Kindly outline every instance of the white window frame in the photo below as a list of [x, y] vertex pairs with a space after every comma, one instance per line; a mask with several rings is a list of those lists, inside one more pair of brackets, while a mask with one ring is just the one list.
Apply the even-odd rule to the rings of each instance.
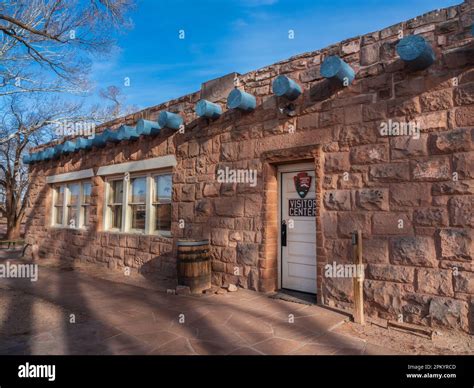
[[[53, 186], [52, 219], [51, 224], [53, 227], [57, 227], [59, 228], [64, 227], [67, 217], [66, 213], [67, 211], [67, 198], [66, 200], [67, 185], [64, 183], [60, 184], [56, 184]], [[62, 220], [60, 224], [56, 222], [57, 214], [57, 208], [60, 207], [56, 205], [58, 198], [58, 192], [61, 188], [62, 186], [64, 188], [63, 192], [62, 215]]]
[[[158, 234], [166, 236], [171, 238], [171, 231], [163, 230], [155, 230], [156, 218], [156, 208], [154, 204], [154, 200], [156, 192], [155, 177], [162, 175], [171, 175], [171, 173], [166, 171], [164, 172], [156, 172], [151, 174], [151, 180], [150, 184], [151, 186], [150, 195], [150, 199], [149, 201], [151, 209], [150, 210], [151, 218], [152, 224], [151, 222], [150, 229], [153, 234]], [[173, 201], [171, 192], [171, 196], [170, 205], [172, 206]], [[172, 191], [173, 192], [173, 188]]]
[[[172, 175], [171, 169], [156, 171], [139, 171], [131, 173], [127, 172], [119, 175], [111, 175], [106, 177], [105, 200], [103, 219], [104, 230], [113, 233], [126, 233], [146, 235], [161, 235], [165, 237], [171, 237], [171, 231], [163, 230], [154, 230], [155, 212], [155, 207], [153, 204], [154, 192], [155, 188], [154, 181], [154, 177], [160, 175]], [[143, 177], [146, 179], [146, 201], [145, 229], [131, 229], [132, 213], [132, 209], [129, 198], [131, 193], [131, 179]], [[111, 182], [121, 179], [123, 180], [122, 215], [122, 229], [111, 228], [112, 219], [111, 214], [111, 210], [108, 203], [109, 194], [111, 189]], [[172, 204], [172, 198], [170, 203]]]
[[[126, 188], [123, 176], [111, 176], [106, 179], [106, 185], [104, 205], [104, 217], [103, 221], [104, 229], [113, 232], [120, 232], [124, 230], [125, 214], [124, 216], [125, 211], [124, 206], [125, 208], [124, 200]], [[121, 224], [121, 229], [112, 227], [112, 211], [109, 204], [109, 199], [111, 188], [111, 184], [115, 181], [122, 181], [122, 200], [121, 207], [122, 205]]]
[[86, 208], [89, 208], [89, 224], [90, 222], [90, 213], [91, 203], [85, 203], [84, 200], [85, 196], [84, 195], [84, 188], [85, 184], [89, 184], [91, 188], [91, 195], [92, 193], [92, 182], [90, 181], [82, 181], [80, 187], [80, 192], [79, 211], [79, 215], [80, 227], [86, 229], [89, 225], [85, 225], [85, 220]]
[[[128, 193], [127, 197], [126, 210], [126, 222], [129, 224], [126, 224], [126, 228], [129, 233], [148, 234], [149, 230], [149, 225], [150, 213], [148, 204], [149, 202], [148, 198], [150, 190], [148, 179], [148, 174], [142, 174], [138, 173], [136, 174], [130, 174], [129, 177], [127, 189]], [[132, 228], [132, 207], [133, 205], [130, 200], [131, 198], [131, 192], [132, 186], [131, 181], [136, 178], [145, 178], [145, 191], [146, 189], [145, 198], [145, 229], [136, 229]]]
[[[82, 180], [78, 181], [74, 181], [60, 182], [53, 184], [53, 192], [51, 217], [51, 226], [56, 228], [79, 229], [87, 229], [87, 227], [84, 223], [84, 214], [82, 210], [84, 205], [83, 188], [84, 183], [89, 183], [91, 186], [91, 191], [93, 186], [91, 180]], [[69, 212], [70, 194], [69, 185], [74, 184], [79, 184], [79, 198], [77, 206], [76, 204], [76, 209], [79, 213], [79, 217], [78, 224], [74, 227], [70, 226], [68, 219]], [[62, 206], [63, 212], [62, 223], [60, 224], [56, 223], [56, 203], [58, 194], [57, 189], [61, 187], [65, 188], [64, 189], [63, 194], [63, 202]]]
[[[81, 183], [77, 182], [68, 182], [66, 185], [67, 196], [66, 197], [67, 216], [66, 221], [66, 226], [72, 229], [77, 229], [81, 228], [80, 215], [81, 193]], [[79, 193], [79, 197], [77, 202], [75, 206], [70, 205], [71, 199], [71, 193], [70, 186], [72, 185], [78, 185]], [[78, 224], [73, 227], [71, 225], [70, 220], [70, 216], [69, 211], [71, 208], [75, 208], [75, 210], [78, 215], [77, 219], [77, 223]]]

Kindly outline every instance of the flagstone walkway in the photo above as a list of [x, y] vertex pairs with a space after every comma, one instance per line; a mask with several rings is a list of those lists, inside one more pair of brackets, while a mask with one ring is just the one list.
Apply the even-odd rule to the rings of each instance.
[[392, 350], [367, 344], [364, 340], [335, 333], [331, 330], [342, 324], [347, 317], [319, 306], [307, 305], [272, 299], [265, 295], [243, 289], [222, 295], [180, 296], [97, 278], [72, 270], [67, 271], [54, 268], [39, 267], [39, 281], [33, 282], [26, 279], [0, 279], [0, 354], [142, 354], [165, 355], [217, 355], [308, 354], [319, 355], [362, 354], [394, 354]]

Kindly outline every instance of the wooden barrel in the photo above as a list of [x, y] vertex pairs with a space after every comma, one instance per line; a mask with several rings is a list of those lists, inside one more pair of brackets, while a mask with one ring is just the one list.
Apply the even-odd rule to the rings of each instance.
[[210, 248], [208, 240], [191, 240], [178, 240], [177, 245], [177, 258], [178, 284], [190, 287], [192, 293], [200, 293], [205, 290], [211, 288], [211, 265], [209, 253]]

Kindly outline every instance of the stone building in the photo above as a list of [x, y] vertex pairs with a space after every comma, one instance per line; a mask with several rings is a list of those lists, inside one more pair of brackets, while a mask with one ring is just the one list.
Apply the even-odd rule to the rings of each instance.
[[[457, 6], [437, 10], [376, 32], [352, 38], [318, 51], [302, 54], [246, 74], [231, 74], [202, 84], [201, 90], [100, 126], [95, 139], [105, 130], [133, 131], [140, 119], [155, 121], [161, 111], [176, 113], [184, 120], [179, 129], [157, 126], [144, 135], [122, 139], [62, 153], [59, 157], [30, 164], [30, 210], [26, 228], [27, 242], [38, 244], [43, 257], [94, 262], [114, 268], [126, 266], [172, 278], [176, 278], [176, 240], [183, 237], [208, 238], [211, 242], [212, 280], [215, 285], [233, 284], [263, 292], [286, 288], [317, 294], [318, 303], [348, 310], [352, 309], [352, 278], [326, 276], [327, 265], [353, 263], [351, 236], [356, 229], [363, 232], [363, 258], [366, 265], [364, 287], [366, 315], [436, 327], [474, 331], [474, 139], [474, 40], [471, 28], [474, 2], [468, 0]], [[397, 55], [397, 44], [408, 35], [423, 36], [435, 53], [434, 63], [420, 71], [412, 68]], [[321, 66], [328, 57], [337, 55], [355, 71], [355, 80], [342, 86], [321, 75]], [[282, 74], [298, 83], [303, 93], [293, 101], [274, 94], [271, 83]], [[236, 87], [256, 97], [256, 107], [248, 111], [227, 108], [227, 95]], [[223, 114], [213, 119], [196, 116], [195, 105], [201, 98], [220, 105]], [[281, 234], [283, 222], [287, 226], [286, 247]]]

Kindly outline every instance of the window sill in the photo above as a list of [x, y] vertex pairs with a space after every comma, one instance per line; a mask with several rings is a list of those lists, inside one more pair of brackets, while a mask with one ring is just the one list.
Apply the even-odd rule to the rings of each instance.
[[49, 227], [52, 229], [63, 230], [80, 231], [88, 231], [88, 228], [86, 227], [75, 228], [62, 226], [60, 225], [53, 225]]
[[123, 231], [111, 229], [106, 229], [108, 230], [103, 230], [100, 232], [105, 233], [125, 235], [143, 236], [154, 237], [173, 238], [171, 232], [157, 232], [149, 234], [145, 233], [145, 232], [129, 230], [130, 231]]

